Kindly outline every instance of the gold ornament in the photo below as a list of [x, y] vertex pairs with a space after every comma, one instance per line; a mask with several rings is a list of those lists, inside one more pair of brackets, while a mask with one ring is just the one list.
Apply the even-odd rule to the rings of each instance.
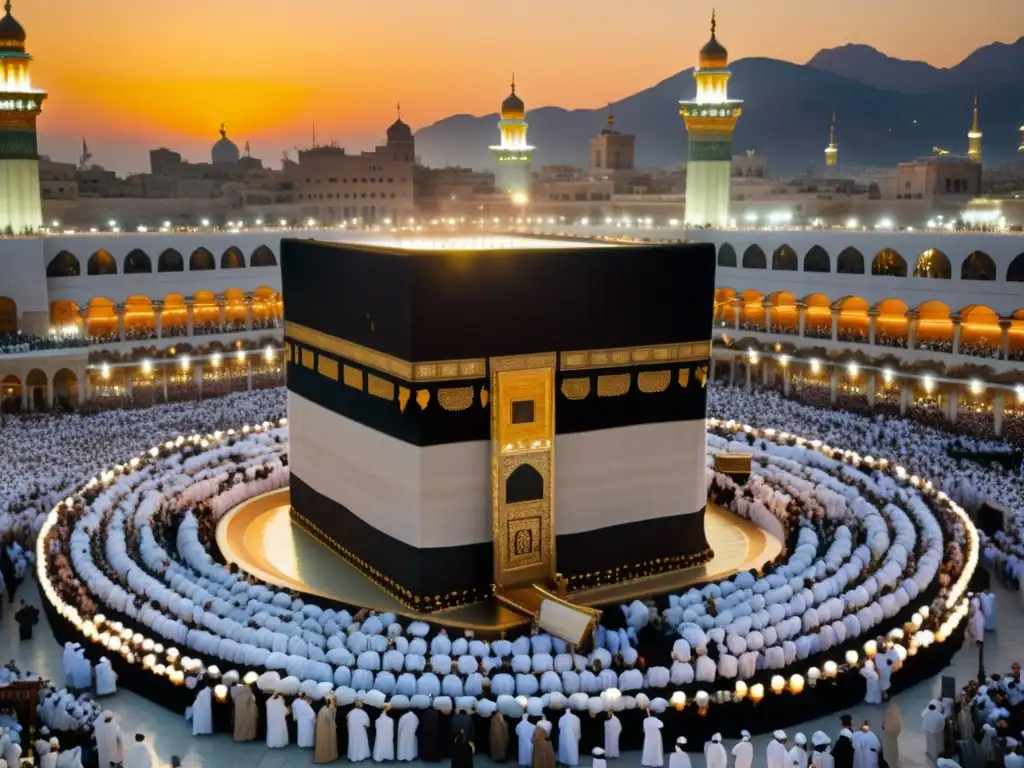
[[437, 390], [437, 397], [439, 405], [445, 410], [455, 412], [466, 410], [472, 405], [474, 392], [472, 387], [447, 388], [442, 388]]
[[399, 389], [399, 393], [398, 397], [400, 405], [400, 410], [403, 414], [410, 398], [411, 393], [409, 388], [400, 385]]
[[598, 376], [597, 392], [599, 397], [611, 397], [624, 395], [628, 393], [631, 385], [631, 375], [627, 373], [625, 374], [608, 375]]
[[425, 389], [419, 389], [416, 394], [416, 401], [421, 410], [425, 410], [430, 401], [430, 391]]
[[671, 372], [667, 370], [661, 371], [646, 371], [638, 374], [638, 387], [642, 393], [660, 393], [666, 391], [671, 381]]
[[480, 399], [481, 407], [487, 408], [489, 399], [489, 393], [486, 387], [483, 387], [480, 392]]
[[690, 368], [679, 369], [679, 383], [682, 388], [686, 388], [688, 386], [690, 378]]
[[580, 378], [566, 378], [562, 380], [561, 389], [563, 396], [570, 400], [580, 400], [584, 399], [589, 395], [591, 388], [590, 380], [587, 376]]

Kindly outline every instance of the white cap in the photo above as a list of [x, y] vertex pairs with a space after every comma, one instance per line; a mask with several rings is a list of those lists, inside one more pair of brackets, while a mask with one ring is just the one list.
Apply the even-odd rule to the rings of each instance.
[[591, 754], [595, 757], [600, 758], [604, 757], [605, 753], [604, 748], [596, 747], [592, 749]]
[[784, 740], [788, 737], [782, 729], [774, 731], [773, 737], [778, 740]]
[[831, 740], [828, 735], [824, 732], [819, 730], [815, 732], [812, 736], [812, 744], [815, 746], [823, 746], [829, 744]]
[[687, 740], [685, 736], [681, 736], [676, 739], [676, 744], [679, 745], [683, 745], [687, 744]]
[[711, 741], [717, 743], [721, 742], [722, 738], [721, 734], [720, 733], [716, 733], [711, 737]]
[[797, 745], [806, 745], [807, 740], [803, 733], [797, 733], [794, 740]]
[[749, 731], [745, 729], [741, 731], [741, 736], [744, 741], [748, 741], [751, 737], [751, 735]]

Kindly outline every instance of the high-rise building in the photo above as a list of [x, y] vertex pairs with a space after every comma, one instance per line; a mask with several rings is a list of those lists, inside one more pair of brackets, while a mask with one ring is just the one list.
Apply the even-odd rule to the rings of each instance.
[[0, 230], [17, 233], [42, 227], [42, 213], [36, 128], [36, 120], [42, 109], [46, 93], [32, 86], [29, 73], [31, 57], [25, 50], [26, 33], [21, 25], [11, 14], [12, 3], [8, 0], [4, 7], [5, 15], [0, 21]]
[[496, 166], [495, 186], [504, 193], [511, 195], [515, 202], [524, 203], [528, 200], [532, 185], [532, 155], [534, 148], [527, 143], [527, 131], [528, 125], [525, 119], [525, 105], [515, 90], [515, 79], [513, 75], [510, 95], [502, 102], [498, 126], [500, 133], [500, 144], [489, 148], [495, 156]]
[[590, 174], [596, 176], [614, 175], [619, 172], [633, 172], [635, 168], [635, 152], [636, 136], [632, 134], [625, 134], [615, 130], [615, 118], [613, 113], [609, 110], [606, 127], [598, 135], [590, 139]]
[[680, 102], [680, 114], [684, 119], [688, 135], [688, 150], [685, 221], [687, 225], [698, 226], [709, 225], [719, 227], [729, 225], [730, 184], [732, 164], [732, 138], [736, 123], [742, 112], [742, 100], [729, 99], [727, 87], [731, 74], [728, 70], [728, 52], [716, 37], [716, 20], [713, 12], [711, 23], [711, 38], [700, 51], [698, 64], [693, 73], [698, 88], [695, 100]]
[[983, 135], [980, 129], [979, 112], [979, 100], [976, 92], [974, 97], [972, 127], [968, 134], [969, 143], [968, 146], [968, 158], [975, 163], [980, 163], [982, 158], [982, 139]]
[[836, 141], [836, 112], [835, 107], [833, 107], [830, 131], [829, 143], [825, 151], [825, 160], [826, 168], [833, 171], [837, 168], [838, 162], [838, 145]]

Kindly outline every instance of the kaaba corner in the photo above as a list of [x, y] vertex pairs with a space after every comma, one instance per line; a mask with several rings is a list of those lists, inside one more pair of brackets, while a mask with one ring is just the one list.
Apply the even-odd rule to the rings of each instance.
[[702, 564], [712, 557], [705, 532], [705, 411], [714, 299], [715, 250], [708, 244], [628, 245], [540, 238], [475, 239], [456, 242], [386, 239], [374, 244], [284, 240], [282, 250], [293, 519], [405, 604], [422, 611], [439, 610], [527, 584], [558, 584], [570, 591]]

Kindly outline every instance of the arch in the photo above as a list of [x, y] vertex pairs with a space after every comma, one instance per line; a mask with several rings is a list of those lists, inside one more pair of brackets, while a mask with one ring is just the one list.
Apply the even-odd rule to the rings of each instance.
[[17, 304], [12, 298], [4, 296], [0, 296], [0, 334], [13, 334], [18, 332], [18, 315]]
[[1024, 253], [1021, 253], [1011, 262], [1007, 269], [1006, 280], [1012, 282], [1024, 282]]
[[221, 258], [220, 269], [232, 269], [245, 268], [245, 257], [241, 250], [235, 246], [231, 246], [225, 250]]
[[791, 246], [785, 244], [774, 250], [772, 258], [772, 271], [798, 271], [799, 267], [799, 259], [797, 253]]
[[79, 313], [79, 308], [73, 301], [67, 300], [56, 300], [50, 303], [50, 324], [55, 327], [62, 328], [66, 328], [77, 327], [81, 319]]
[[746, 269], [767, 269], [767, 262], [765, 254], [763, 250], [755, 244], [748, 247], [744, 252], [742, 259], [742, 267]]
[[15, 375], [10, 374], [0, 380], [0, 411], [5, 412], [18, 412], [21, 408], [22, 384], [21, 379]]
[[116, 261], [112, 255], [107, 251], [103, 249], [99, 249], [91, 255], [87, 263], [87, 274], [92, 276], [117, 274], [117, 266]]
[[214, 270], [216, 267], [216, 263], [212, 253], [204, 247], [198, 247], [192, 252], [189, 262], [189, 271], [203, 271]]
[[75, 373], [66, 368], [62, 368], [55, 373], [53, 377], [53, 392], [55, 402], [68, 406], [76, 405], [78, 401], [78, 378]]
[[70, 277], [76, 277], [80, 276], [80, 261], [72, 254], [66, 250], [61, 250], [49, 263], [47, 267], [47, 278]]
[[857, 296], [845, 296], [835, 302], [835, 306], [842, 312], [860, 312], [865, 313], [869, 310], [869, 305], [867, 301], [861, 297]]
[[144, 251], [136, 248], [129, 252], [125, 258], [123, 265], [123, 274], [129, 274], [152, 273], [152, 265], [150, 257]]
[[907, 264], [905, 260], [896, 250], [889, 248], [884, 248], [875, 255], [872, 264], [872, 275], [878, 276], [907, 277]]
[[172, 248], [168, 248], [163, 251], [158, 258], [157, 272], [180, 272], [184, 271], [184, 263], [182, 255], [176, 250]]
[[795, 306], [797, 300], [795, 294], [788, 291], [776, 291], [767, 297], [773, 307]]
[[826, 250], [822, 246], [814, 245], [807, 253], [804, 258], [803, 271], [817, 273], [827, 273], [831, 272], [831, 265], [830, 258]]
[[839, 274], [864, 274], [865, 268], [865, 260], [863, 254], [857, 249], [853, 247], [847, 247], [838, 255], [836, 272]]
[[505, 500], [507, 504], [519, 503], [540, 500], [544, 498], [544, 478], [533, 466], [524, 463], [515, 468], [506, 479]]
[[988, 254], [982, 251], [974, 251], [966, 257], [962, 263], [960, 276], [962, 280], [971, 280], [994, 281], [996, 278], [996, 267], [994, 262]]
[[256, 267], [277, 266], [277, 260], [272, 250], [267, 245], [259, 245], [253, 252], [250, 258], [250, 267]]
[[952, 275], [951, 262], [944, 252], [936, 248], [928, 248], [918, 258], [914, 272], [914, 278], [950, 279]]
[[717, 258], [717, 265], [720, 267], [737, 267], [737, 255], [735, 250], [729, 243], [724, 243], [719, 248]]

